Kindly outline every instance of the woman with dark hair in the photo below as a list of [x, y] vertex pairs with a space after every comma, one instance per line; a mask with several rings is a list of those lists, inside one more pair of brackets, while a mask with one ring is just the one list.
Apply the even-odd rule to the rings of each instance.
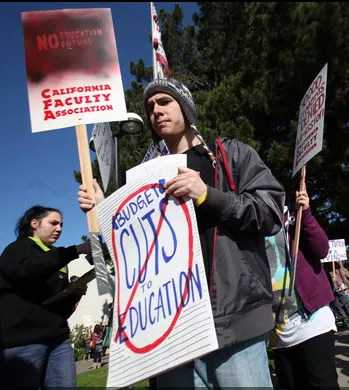
[[53, 247], [61, 234], [63, 223], [62, 213], [57, 209], [36, 205], [27, 210], [17, 223], [15, 231], [17, 239], [6, 247], [0, 257], [0, 347], [3, 351], [3, 359], [0, 369], [1, 385], [5, 388], [16, 387], [20, 388], [29, 387], [33, 389], [69, 387], [72, 389], [76, 387], [76, 373], [74, 353], [69, 337], [70, 331], [67, 320], [73, 312], [86, 289], [79, 290], [62, 299], [48, 305], [43, 302], [65, 289], [69, 284], [67, 264], [71, 261], [78, 258], [80, 254], [87, 254], [91, 252], [91, 246], [89, 242], [67, 247]]

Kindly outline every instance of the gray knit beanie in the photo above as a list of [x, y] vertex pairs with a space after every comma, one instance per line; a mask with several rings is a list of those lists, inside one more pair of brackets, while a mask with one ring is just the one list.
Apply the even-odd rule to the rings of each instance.
[[197, 121], [197, 114], [196, 107], [191, 94], [188, 88], [184, 84], [177, 80], [173, 78], [158, 78], [151, 81], [145, 89], [143, 94], [144, 104], [146, 105], [148, 99], [154, 94], [162, 92], [171, 95], [178, 102], [182, 109], [190, 125], [195, 125]]

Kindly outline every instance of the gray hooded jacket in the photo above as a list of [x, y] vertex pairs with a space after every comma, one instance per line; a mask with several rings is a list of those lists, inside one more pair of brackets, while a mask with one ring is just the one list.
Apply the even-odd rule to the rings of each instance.
[[241, 343], [267, 333], [274, 327], [272, 312], [272, 290], [269, 266], [265, 248], [265, 236], [275, 235], [281, 228], [283, 222], [284, 190], [254, 149], [248, 145], [234, 139], [222, 138], [216, 141], [216, 152], [217, 160], [215, 176], [215, 188], [209, 187], [206, 200], [200, 207], [204, 213], [218, 221], [214, 236], [214, 252], [210, 261], [211, 267], [209, 280], [212, 309], [220, 348]]

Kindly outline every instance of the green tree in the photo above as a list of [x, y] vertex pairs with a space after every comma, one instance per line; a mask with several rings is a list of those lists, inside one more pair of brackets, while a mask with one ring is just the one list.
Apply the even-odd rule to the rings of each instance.
[[[294, 194], [299, 186], [299, 174], [292, 178], [293, 158], [300, 102], [309, 86], [323, 66], [328, 62], [328, 74], [323, 150], [307, 164], [307, 188], [312, 199], [312, 208], [330, 238], [349, 238], [348, 211], [346, 196], [349, 189], [349, 109], [349, 73], [347, 66], [349, 59], [349, 4], [344, 2], [262, 2], [198, 2], [199, 11], [192, 16], [192, 24], [183, 26], [183, 10], [177, 3], [171, 13], [160, 10], [159, 19], [164, 47], [173, 75], [186, 83], [193, 93], [198, 108], [199, 130], [205, 138], [227, 135], [237, 138], [254, 146], [287, 191], [289, 203], [294, 201]], [[152, 70], [140, 58], [137, 63], [131, 62], [130, 70], [135, 79], [125, 93], [128, 110], [138, 113], [147, 122], [142, 100], [143, 87], [152, 77]], [[150, 142], [150, 132], [147, 124], [147, 131], [137, 138], [125, 137], [120, 140], [120, 163], [121, 175], [124, 180], [126, 170], [140, 162]], [[151, 44], [149, 37], [149, 51]]]

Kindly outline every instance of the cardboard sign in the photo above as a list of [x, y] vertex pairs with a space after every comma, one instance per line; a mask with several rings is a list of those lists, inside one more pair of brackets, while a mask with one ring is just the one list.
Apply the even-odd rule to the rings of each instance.
[[296, 142], [294, 154], [293, 168], [292, 177], [312, 158], [319, 152], [322, 150], [323, 134], [324, 121], [327, 77], [327, 63], [315, 79], [302, 99], [299, 110], [300, 110], [297, 131]]
[[104, 192], [108, 191], [107, 190], [110, 178], [113, 171], [113, 164], [115, 157], [116, 159], [115, 152], [114, 142], [113, 138], [109, 123], [98, 123], [94, 125], [92, 133], [93, 140], [98, 163], [99, 169], [101, 175]]
[[[215, 350], [218, 346], [196, 220], [193, 202], [188, 199], [164, 196], [163, 184], [178, 173], [178, 166], [186, 166], [186, 155], [168, 155], [144, 163], [137, 167], [137, 172], [133, 169], [129, 182], [107, 198], [97, 207], [102, 233], [115, 262], [116, 276], [112, 340], [110, 350], [109, 370], [107, 387], [126, 387]], [[156, 164], [156, 169], [147, 169], [147, 164]]]
[[[148, 148], [144, 157], [143, 158], [142, 162], [145, 162], [155, 158], [158, 157], [157, 153], [158, 153], [156, 145], [152, 140], [152, 142]], [[159, 144], [160, 148], [161, 155], [168, 155], [169, 153], [166, 145], [164, 141], [162, 139]]]
[[345, 241], [344, 239], [339, 239], [335, 240], [329, 240], [329, 246], [330, 244], [329, 252], [326, 258], [321, 260], [323, 262], [327, 262], [340, 261], [347, 260], [347, 255]]
[[29, 104], [32, 132], [51, 130], [79, 125], [124, 120], [128, 119], [121, 76], [111, 13], [110, 9], [95, 8], [97, 9], [67, 9], [59, 10], [22, 12], [22, 18]]

